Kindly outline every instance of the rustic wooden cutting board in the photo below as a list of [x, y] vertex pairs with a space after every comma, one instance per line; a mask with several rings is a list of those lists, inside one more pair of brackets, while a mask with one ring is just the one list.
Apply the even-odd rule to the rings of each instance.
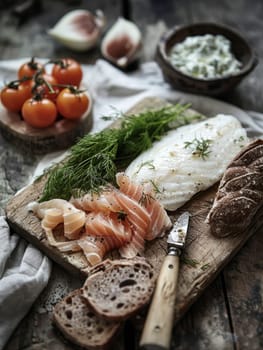
[[34, 154], [41, 154], [66, 149], [76, 142], [77, 138], [81, 137], [91, 129], [92, 125], [92, 108], [91, 103], [88, 109], [79, 120], [67, 120], [63, 118], [56, 121], [54, 125], [43, 129], [34, 128], [27, 124], [21, 117], [19, 113], [9, 112], [0, 104], [0, 130], [2, 131], [2, 135], [16, 146], [24, 150]]
[[[238, 251], [251, 235], [259, 229], [263, 222], [263, 210], [258, 212], [250, 228], [244, 234], [235, 237], [219, 239], [212, 236], [209, 231], [209, 226], [205, 223], [205, 219], [211, 207], [217, 188], [217, 185], [206, 191], [199, 193], [183, 207], [175, 212], [169, 213], [173, 221], [185, 210], [188, 210], [191, 215], [189, 231], [187, 238], [185, 250], [181, 259], [181, 262], [178, 285], [178, 295], [175, 307], [175, 323], [182, 316], [191, 305], [201, 294], [207, 286]], [[46, 178], [42, 178], [26, 188], [20, 193], [11, 199], [7, 205], [6, 209], [6, 213], [9, 224], [16, 232], [43, 251], [49, 257], [72, 273], [78, 273], [84, 276], [88, 268], [87, 261], [82, 253], [63, 254], [53, 247], [49, 246], [39, 220], [32, 213], [28, 213], [27, 204], [38, 199], [42, 191]], [[157, 275], [166, 254], [166, 237], [146, 243], [145, 256], [153, 265]], [[147, 98], [134, 107], [131, 112], [136, 113], [144, 108], [157, 107], [163, 105], [163, 101], [152, 98]], [[118, 256], [116, 253], [112, 253], [109, 258], [114, 258]]]

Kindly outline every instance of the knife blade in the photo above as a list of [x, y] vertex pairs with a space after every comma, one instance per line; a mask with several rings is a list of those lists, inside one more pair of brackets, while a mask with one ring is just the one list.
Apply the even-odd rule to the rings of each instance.
[[181, 250], [184, 248], [189, 224], [190, 214], [188, 211], [180, 215], [174, 224], [172, 229], [167, 237], [168, 251], [162, 265], [150, 307], [147, 316], [140, 342], [140, 348], [147, 350], [166, 350], [170, 349], [170, 343], [173, 324], [174, 307], [176, 298], [176, 293], [179, 268], [179, 258], [181, 254]]
[[183, 212], [185, 213], [181, 214], [174, 224], [174, 225], [168, 236], [167, 242], [168, 244], [168, 255], [169, 253], [169, 248], [173, 247], [177, 247], [179, 249], [183, 249], [185, 244], [186, 237], [188, 229], [190, 215], [189, 212]]

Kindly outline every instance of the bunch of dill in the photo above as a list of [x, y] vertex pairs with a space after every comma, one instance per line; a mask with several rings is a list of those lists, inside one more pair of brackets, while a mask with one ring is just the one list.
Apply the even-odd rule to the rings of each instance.
[[190, 123], [201, 118], [202, 116], [185, 113], [189, 105], [175, 104], [177, 105], [169, 105], [159, 109], [153, 110], [148, 110], [141, 113], [124, 117], [119, 128], [106, 129], [98, 133], [86, 135], [71, 148], [69, 157], [61, 164], [49, 170], [47, 180], [40, 200], [43, 201], [55, 198], [69, 199], [72, 195], [75, 196], [90, 191], [95, 192], [99, 191], [100, 187], [109, 183], [115, 183], [115, 174], [119, 169], [123, 169], [142, 152], [151, 147], [153, 142], [160, 139], [168, 130]]

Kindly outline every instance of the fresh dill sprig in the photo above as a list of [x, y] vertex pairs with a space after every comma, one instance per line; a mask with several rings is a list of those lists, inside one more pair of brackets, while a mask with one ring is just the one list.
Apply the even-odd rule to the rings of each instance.
[[153, 199], [154, 201], [154, 197], [150, 194], [146, 193], [143, 191], [143, 192], [140, 199], [139, 198], [139, 202], [142, 206], [146, 206], [145, 207], [152, 202]]
[[183, 147], [187, 148], [190, 148], [192, 151], [192, 155], [199, 157], [203, 159], [207, 158], [208, 156], [211, 152], [209, 149], [212, 142], [212, 141], [213, 140], [200, 138], [201, 139], [199, 139], [196, 138], [191, 141], [188, 141], [184, 142], [185, 146]]
[[182, 256], [181, 259], [182, 262], [187, 265], [191, 267], [196, 268], [198, 266], [199, 262], [195, 259], [191, 259], [186, 256]]
[[210, 264], [208, 262], [206, 265], [205, 263], [202, 267], [201, 265], [201, 270], [204, 271], [205, 271], [210, 268]]
[[151, 185], [152, 184], [154, 192], [157, 194], [157, 193], [161, 193], [162, 191], [161, 190], [156, 183], [152, 180], [150, 180]]
[[138, 170], [137, 169], [136, 173], [140, 173], [139, 172], [143, 167], [147, 166], [148, 169], [154, 170], [155, 168], [155, 167], [152, 160], [151, 161], [147, 161], [143, 162], [139, 165]]
[[69, 199], [72, 195], [76, 196], [80, 193], [90, 192], [98, 192], [101, 187], [109, 183], [115, 183], [115, 175], [118, 169], [123, 169], [134, 159], [141, 153], [150, 147], [154, 141], [158, 140], [169, 130], [192, 122], [203, 118], [199, 115], [194, 115], [190, 113], [185, 113], [189, 106], [177, 104], [166, 106], [160, 109], [152, 110], [148, 110], [138, 114], [126, 116], [122, 120], [120, 128], [106, 129], [98, 133], [86, 135], [70, 149], [70, 153], [67, 159], [61, 164], [50, 169], [48, 173], [48, 178], [43, 191], [40, 201], [44, 201], [54, 198], [58, 198]]
[[69, 199], [71, 195], [78, 196], [80, 193], [90, 191], [97, 192], [101, 186], [106, 185], [114, 179], [117, 170], [114, 162], [117, 150], [116, 138], [117, 130], [109, 129], [100, 133], [88, 135], [83, 138], [71, 148], [71, 154], [63, 164], [59, 165], [51, 170], [48, 177], [41, 200], [43, 201], [53, 198]]

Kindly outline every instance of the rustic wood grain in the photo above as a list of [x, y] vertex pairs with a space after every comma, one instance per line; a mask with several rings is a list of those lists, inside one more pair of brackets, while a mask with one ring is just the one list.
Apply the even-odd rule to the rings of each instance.
[[[71, 56], [83, 63], [93, 63], [100, 55], [99, 46], [90, 52], [77, 54], [50, 40], [46, 33], [46, 29], [55, 24], [56, 20], [67, 11], [79, 7], [83, 7], [91, 9], [102, 8], [108, 16], [108, 28], [121, 12], [124, 5], [128, 4], [128, 15], [139, 24], [143, 33], [144, 43], [140, 62], [154, 59], [156, 41], [166, 28], [179, 24], [184, 24], [201, 21], [210, 21], [228, 24], [241, 31], [253, 46], [260, 58], [263, 53], [262, 36], [263, 24], [262, 20], [263, 4], [260, 0], [215, 1], [205, 0], [196, 1], [188, 0], [144, 0], [100, 1], [90, 2], [78, 0], [50, 0], [42, 1], [42, 10], [22, 20], [11, 14], [13, 4], [24, 2], [21, 0], [3, 0], [0, 5], [1, 10], [0, 23], [0, 59], [10, 59], [27, 56], [50, 57], [58, 57]], [[262, 348], [263, 337], [262, 320], [259, 314], [262, 307], [262, 249], [263, 235], [258, 231], [248, 242], [224, 270], [225, 284], [222, 273], [195, 303], [175, 328], [171, 349], [187, 350], [192, 349], [202, 350], [213, 349], [219, 350], [238, 349], [257, 349]], [[4, 214], [4, 207], [7, 201], [14, 193], [28, 182], [28, 178], [39, 160], [38, 156], [22, 152], [0, 136], [0, 213]], [[36, 322], [40, 317], [36, 307], [41, 302], [37, 300], [28, 316], [21, 323], [7, 345], [6, 350], [37, 349], [71, 349], [71, 345], [63, 343], [57, 335], [46, 331], [50, 321], [42, 309], [41, 322]], [[262, 92], [263, 68], [261, 60], [255, 70], [235, 91], [221, 98], [242, 108], [263, 112]], [[40, 299], [43, 305], [56, 292], [55, 283], [61, 274], [65, 274], [60, 287], [70, 289], [76, 278], [70, 277], [55, 263], [50, 282]], [[128, 341], [123, 345], [123, 349], [130, 350], [134, 348], [133, 333], [128, 329], [127, 334]], [[254, 302], [247, 302], [252, 298]], [[32, 334], [38, 335], [35, 339]], [[244, 270], [246, 278], [242, 275]]]
[[[217, 187], [216, 185], [206, 191], [199, 193], [182, 208], [170, 214], [173, 221], [185, 210], [189, 211], [191, 215], [190, 224], [179, 274], [178, 287], [178, 295], [175, 303], [174, 314], [175, 322], [178, 322], [188, 309], [194, 303], [220, 271], [232, 258], [252, 234], [256, 232], [263, 223], [263, 213], [259, 212], [248, 231], [241, 235], [222, 239], [213, 237], [210, 233], [209, 225], [205, 223], [205, 219], [212, 205]], [[55, 248], [49, 245], [39, 219], [33, 213], [29, 213], [27, 206], [30, 202], [37, 200], [41, 194], [46, 178], [42, 176], [42, 179], [29, 186], [9, 201], [6, 210], [6, 214], [9, 224], [15, 231], [34, 244], [52, 259], [71, 272], [79, 273], [87, 273], [89, 265], [81, 252], [70, 254], [61, 253]], [[156, 274], [158, 274], [165, 256], [167, 248], [166, 237], [147, 242], [144, 255], [150, 262], [154, 266]], [[151, 98], [139, 103], [139, 109], [143, 109], [149, 105], [154, 109], [155, 103], [155, 98]], [[157, 99], [156, 106], [160, 106], [161, 100]], [[132, 111], [138, 111], [138, 106], [135, 106]]]
[[231, 316], [231, 323], [237, 342], [237, 349], [248, 348], [252, 350], [263, 349], [263, 340], [261, 336], [263, 332], [263, 306], [262, 299], [263, 295], [262, 290], [263, 280], [263, 276], [262, 272], [263, 268], [262, 256], [263, 242], [263, 232], [261, 228], [246, 244], [237, 256], [231, 262], [223, 272], [226, 290]]
[[[93, 50], [80, 54], [76, 54], [50, 39], [46, 32], [62, 15], [69, 11], [79, 7], [86, 8], [93, 11], [100, 7], [107, 15], [107, 24], [106, 29], [111, 26], [121, 13], [121, 5], [119, 0], [107, 1], [102, 0], [86, 3], [76, 0], [59, 1], [48, 0], [42, 1], [42, 10], [37, 12], [33, 15], [27, 16], [23, 19], [14, 15], [12, 5], [23, 2], [23, 0], [4, 0], [0, 5], [1, 9], [0, 24], [0, 59], [13, 59], [32, 56], [45, 58], [50, 57], [72, 57], [85, 64], [94, 63], [96, 59], [101, 57], [99, 44]], [[51, 323], [51, 313], [53, 305], [71, 290], [79, 287], [83, 283], [78, 276], [74, 277], [67, 272], [54, 263], [49, 284], [40, 297], [34, 304], [28, 315], [21, 321], [4, 349], [15, 350], [27, 349], [34, 350], [47, 349], [52, 350], [73, 349], [72, 345], [67, 342], [56, 332]], [[40, 159], [39, 155], [34, 154], [33, 150], [27, 151], [17, 147], [11, 142], [5, 139], [0, 133], [0, 214], [4, 216], [4, 208], [8, 200], [20, 189], [27, 184], [34, 170]], [[121, 336], [116, 344], [115, 350], [124, 349], [123, 339]], [[9, 79], [9, 72], [6, 72], [6, 79]]]
[[0, 130], [6, 139], [19, 148], [24, 150], [25, 152], [30, 151], [36, 154], [44, 154], [69, 148], [71, 146], [76, 142], [79, 137], [81, 137], [91, 129], [93, 121], [91, 104], [88, 109], [79, 120], [69, 120], [62, 118], [56, 121], [54, 125], [44, 129], [40, 129], [34, 128], [27, 124], [21, 117], [19, 113], [9, 112], [0, 104]]
[[[172, 335], [171, 349], [182, 350], [192, 349], [205, 350], [210, 349], [223, 350], [234, 350], [232, 330], [229, 325], [229, 319], [226, 311], [225, 302], [225, 298], [223, 292], [222, 278], [218, 277], [211, 285], [206, 288], [202, 296], [193, 304], [191, 308], [184, 316], [174, 327]], [[145, 314], [137, 316], [133, 323], [135, 330], [136, 344], [135, 348], [139, 349], [138, 345], [140, 340], [142, 326], [143, 328]]]
[[218, 349], [233, 350], [233, 340], [232, 331], [229, 326], [228, 317], [225, 308], [225, 303], [224, 296], [222, 292], [222, 284], [220, 276], [216, 281], [206, 288], [203, 294], [193, 305], [180, 322], [176, 324], [173, 330], [173, 334], [171, 346], [171, 349], [183, 350], [190, 349], [197, 349], [202, 350], [213, 349], [220, 350]]
[[0, 133], [0, 214], [4, 216], [4, 208], [8, 200], [23, 186], [28, 183], [29, 179], [33, 172], [39, 160], [39, 156], [29, 153], [25, 154], [22, 151], [6, 141]]
[[[262, 321], [258, 315], [258, 310], [262, 309], [263, 302], [261, 297], [253, 298], [253, 302], [246, 302], [246, 298], [251, 299], [251, 294], [243, 293], [242, 290], [257, 291], [257, 294], [262, 296], [263, 281], [262, 270], [262, 256], [258, 249], [251, 249], [250, 242], [255, 241], [254, 247], [262, 246], [263, 238], [262, 232], [258, 232], [249, 242], [234, 259], [235, 265], [229, 264], [224, 270], [228, 283], [220, 287], [220, 303], [218, 303], [218, 296], [208, 292], [198, 300], [191, 309], [186, 318], [191, 320], [184, 329], [185, 319], [176, 326], [177, 335], [171, 349], [227, 349], [231, 348], [238, 349], [252, 349], [261, 348], [263, 340]], [[142, 30], [147, 34], [155, 22], [156, 29], [160, 29], [160, 22], [169, 28], [175, 25], [194, 23], [203, 21], [226, 24], [240, 31], [252, 46], [260, 59], [263, 53], [263, 47], [261, 37], [263, 24], [261, 19], [263, 12], [263, 3], [260, 1], [238, 0], [234, 2], [223, 0], [219, 2], [207, 0], [195, 1], [187, 0], [165, 1], [146, 0], [141, 4], [139, 0], [133, 0], [132, 5], [133, 19], [139, 22]], [[244, 109], [263, 112], [262, 94], [263, 68], [261, 59], [256, 68], [234, 91], [220, 98]], [[244, 279], [241, 272], [245, 263], [250, 272], [249, 279]], [[140, 14], [143, 6], [148, 20], [143, 20]], [[147, 53], [145, 57], [149, 57], [148, 52], [153, 56], [155, 49], [147, 47]], [[213, 285], [220, 284], [223, 279], [222, 274]], [[160, 30], [153, 31], [153, 37], [160, 34]], [[241, 257], [244, 249], [246, 253], [246, 259]], [[173, 11], [166, 11], [167, 7], [173, 7]], [[216, 315], [220, 315], [220, 320], [215, 321]], [[214, 308], [206, 312], [208, 305]], [[224, 314], [226, 323], [222, 324]], [[156, 1], [157, 3], [158, 12], [155, 6]], [[250, 330], [247, 336], [246, 329]], [[151, 40], [147, 40], [148, 46]], [[221, 335], [221, 339], [217, 336]]]

